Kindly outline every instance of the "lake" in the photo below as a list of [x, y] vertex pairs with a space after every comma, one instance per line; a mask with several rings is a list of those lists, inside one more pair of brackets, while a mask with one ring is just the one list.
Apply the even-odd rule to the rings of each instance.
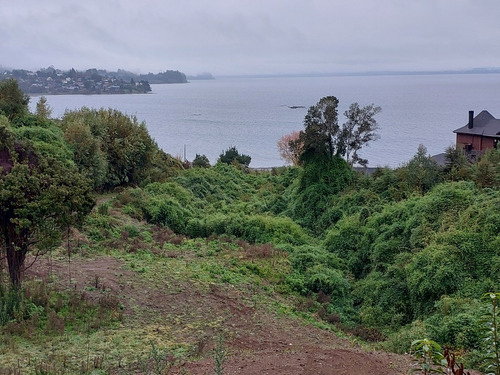
[[[92, 108], [114, 108], [145, 122], [151, 135], [163, 150], [173, 155], [193, 160], [196, 154], [205, 154], [213, 164], [222, 152], [232, 146], [236, 146], [239, 152], [252, 156], [251, 167], [270, 167], [283, 165], [276, 144], [281, 136], [303, 128], [303, 121], [308, 107], [318, 102], [321, 97], [333, 95], [339, 99], [339, 124], [345, 121], [343, 113], [351, 103], [357, 102], [361, 105], [375, 104], [382, 107], [382, 111], [376, 117], [380, 127], [380, 138], [364, 148], [360, 155], [369, 159], [369, 166], [385, 166], [396, 167], [408, 161], [416, 152], [419, 144], [425, 145], [430, 154], [440, 153], [455, 142], [453, 130], [467, 124], [469, 110], [474, 110], [476, 115], [482, 110], [488, 110], [495, 118], [500, 118], [500, 74], [444, 74], [438, 75], [338, 76], [324, 77], [221, 78], [204, 81], [193, 81], [187, 84], [161, 85], [152, 85], [152, 93], [129, 95], [68, 95], [46, 96], [54, 117], [61, 117], [67, 109], [73, 110], [85, 106]], [[30, 108], [34, 111], [38, 98], [32, 98]], [[292, 109], [287, 106], [303, 106], [307, 108]]]

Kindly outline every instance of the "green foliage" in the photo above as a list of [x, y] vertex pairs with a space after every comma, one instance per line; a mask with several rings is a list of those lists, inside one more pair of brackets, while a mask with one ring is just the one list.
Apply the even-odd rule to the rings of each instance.
[[335, 96], [322, 97], [319, 102], [314, 106], [310, 107], [304, 119], [304, 130], [300, 135], [299, 139], [302, 144], [302, 149], [303, 153], [301, 159], [310, 155], [320, 155], [332, 157], [337, 153], [337, 144], [336, 140], [340, 129], [338, 123], [338, 111], [337, 109], [339, 101]]
[[[425, 334], [438, 341], [457, 348], [472, 348], [478, 345], [477, 315], [473, 306], [477, 306], [474, 297], [494, 288], [498, 275], [498, 234], [500, 222], [497, 214], [499, 205], [497, 194], [479, 190], [470, 182], [439, 184], [423, 196], [415, 196], [400, 202], [383, 203], [387, 198], [380, 200], [361, 191], [345, 192], [331, 202], [344, 214], [327, 232], [322, 246], [342, 260], [343, 268], [357, 279], [351, 285], [354, 306], [359, 306], [353, 318], [366, 326], [381, 329], [388, 333], [394, 332], [418, 318], [425, 322]], [[440, 302], [445, 295], [452, 299], [469, 298], [464, 304], [472, 307], [445, 314]], [[356, 197], [370, 197], [369, 200], [357, 200]], [[405, 335], [404, 330], [397, 333], [400, 337]]]
[[325, 229], [318, 226], [320, 219], [325, 213], [333, 196], [337, 194], [347, 187], [352, 180], [353, 176], [353, 172], [344, 160], [339, 157], [330, 158], [323, 154], [306, 155], [302, 172], [299, 178], [299, 184], [291, 209], [291, 214], [293, 218], [302, 225], [317, 232]]
[[439, 167], [435, 161], [427, 154], [427, 150], [424, 145], [420, 145], [416, 154], [408, 163], [406, 166], [406, 178], [405, 178], [410, 189], [414, 189], [418, 194], [423, 194], [430, 190], [432, 187], [438, 183], [440, 178], [439, 173]]
[[224, 371], [224, 365], [227, 360], [227, 351], [224, 346], [224, 338], [223, 334], [219, 334], [216, 346], [215, 347], [213, 352], [214, 364], [214, 374], [217, 375], [223, 375]]
[[381, 107], [376, 106], [372, 104], [361, 108], [358, 103], [353, 103], [344, 114], [348, 121], [342, 127], [339, 139], [339, 144], [338, 148], [339, 154], [345, 156], [347, 162], [352, 165], [357, 164], [367, 167], [368, 160], [360, 157], [358, 151], [369, 142], [378, 138], [377, 130], [379, 128], [374, 116], [381, 111]]
[[[197, 155], [191, 169], [183, 171], [180, 163], [160, 150], [137, 119], [113, 110], [81, 110], [67, 113], [57, 125], [45, 115], [20, 115], [11, 120], [0, 114], [0, 236], [3, 244], [15, 243], [8, 251], [15, 265], [10, 279], [16, 285], [24, 257], [31, 249], [48, 250], [61, 243], [61, 229], [80, 223], [93, 205], [91, 189], [108, 189], [121, 185], [141, 186], [121, 189], [116, 202], [101, 204], [86, 220], [86, 239], [100, 246], [126, 250], [144, 259], [136, 269], [146, 276], [154, 265], [155, 254], [180, 248], [193, 250], [196, 256], [208, 260], [223, 249], [235, 250], [237, 242], [246, 241], [245, 250], [223, 265], [208, 261], [199, 268], [211, 282], [240, 283], [262, 276], [280, 283], [280, 290], [307, 296], [310, 301], [309, 311], [342, 327], [356, 327], [388, 338], [385, 347], [405, 353], [414, 340], [413, 350], [420, 353], [419, 371], [434, 371], [433, 357], [439, 351], [435, 342], [465, 352], [478, 363], [477, 355], [471, 351], [484, 348], [478, 296], [495, 289], [500, 281], [500, 199], [498, 192], [500, 153], [495, 150], [487, 153], [477, 165], [469, 166], [456, 151], [450, 150], [447, 166], [441, 171], [422, 147], [408, 164], [397, 169], [380, 169], [371, 176], [358, 176], [340, 155], [360, 161], [354, 144], [349, 151], [340, 141], [332, 141], [331, 134], [343, 135], [337, 123], [336, 103], [333, 96], [309, 112], [304, 125], [312, 131], [300, 167], [277, 169], [269, 173], [252, 171], [240, 167], [250, 162], [233, 147], [222, 154], [220, 162], [211, 168], [205, 155]], [[37, 315], [43, 317], [41, 325], [57, 327], [71, 315], [69, 302], [56, 312], [49, 303], [40, 303], [0, 289], [0, 323], [9, 324]], [[490, 339], [487, 343], [488, 365], [499, 366], [496, 329], [497, 301], [495, 292], [484, 297], [489, 301], [487, 317]], [[135, 219], [148, 221], [164, 228], [153, 234], [145, 233], [137, 222], [120, 223], [112, 214], [118, 206]], [[361, 108], [353, 104], [346, 126], [361, 123], [362, 111], [367, 112], [371, 126], [376, 107]], [[287, 254], [277, 262], [269, 260], [277, 247]], [[148, 364], [160, 358], [161, 351], [153, 346]], [[144, 250], [150, 243], [157, 247], [154, 251]], [[354, 126], [350, 131], [350, 136], [357, 137]]]
[[390, 332], [387, 336], [386, 341], [381, 344], [381, 347], [388, 351], [401, 354], [405, 354], [410, 352], [411, 344], [416, 338], [421, 337], [428, 337], [427, 331], [424, 323], [420, 320], [415, 320], [412, 322], [404, 326], [397, 330]]
[[289, 243], [297, 245], [305, 244], [309, 239], [301, 228], [289, 218], [283, 218], [259, 215], [221, 214], [216, 214], [197, 221], [190, 221], [188, 235], [194, 236], [199, 233], [204, 234], [205, 236], [213, 234], [218, 235], [228, 235], [237, 237], [253, 243], [272, 243], [276, 244], [285, 243]]
[[337, 222], [333, 229], [327, 232], [326, 237], [323, 243], [323, 247], [340, 258], [343, 259], [349, 270], [354, 274], [358, 276], [362, 274], [368, 260], [366, 252], [360, 251], [360, 245], [359, 241], [364, 233], [359, 220], [359, 215], [347, 217]]
[[87, 177], [92, 179], [94, 188], [100, 188], [106, 181], [108, 163], [105, 152], [101, 148], [101, 141], [98, 137], [94, 137], [89, 126], [82, 121], [73, 121], [68, 123], [64, 133], [64, 137], [67, 143], [71, 146], [73, 153], [73, 158], [80, 172]]
[[24, 94], [18, 86], [18, 82], [14, 79], [5, 79], [0, 81], [0, 113], [6, 116], [9, 120], [13, 120], [20, 117], [25, 116], [28, 112], [29, 96]]
[[[327, 296], [328, 302], [315, 304], [315, 309], [322, 308], [322, 314], [333, 314], [346, 326], [361, 326], [378, 331], [389, 338], [386, 345], [400, 351], [407, 351], [412, 340], [423, 335], [463, 351], [478, 346], [480, 329], [477, 323], [477, 302], [474, 296], [486, 292], [499, 282], [500, 258], [497, 250], [500, 243], [500, 200], [495, 191], [480, 190], [474, 182], [464, 181], [421, 185], [407, 182], [408, 170], [406, 166], [397, 171], [381, 170], [371, 177], [356, 176], [343, 159], [310, 154], [301, 168], [289, 168], [274, 174], [249, 174], [237, 168], [220, 163], [209, 169], [199, 168], [187, 170], [161, 184], [151, 184], [133, 194], [132, 202], [143, 210], [144, 217], [167, 226], [179, 233], [192, 237], [229, 236], [255, 243], [271, 243], [287, 250], [292, 271], [285, 278], [288, 289], [306, 296], [320, 294]], [[306, 235], [303, 228], [316, 232], [317, 242]], [[242, 273], [261, 272], [250, 267], [242, 268]]]
[[447, 179], [454, 181], [457, 180], [463, 180], [468, 178], [470, 174], [471, 165], [466, 156], [463, 149], [454, 146], [448, 147], [445, 151], [445, 164], [444, 171], [447, 175]]
[[429, 314], [434, 307], [434, 301], [438, 300], [442, 295], [455, 293], [459, 288], [462, 280], [461, 275], [461, 269], [459, 264], [455, 258], [451, 256], [450, 248], [446, 246], [430, 246], [418, 253], [406, 267], [406, 271], [408, 275], [407, 279], [410, 295], [410, 299], [416, 315], [421, 317]]
[[435, 305], [436, 312], [425, 319], [426, 333], [434, 340], [441, 343], [444, 347], [455, 348], [462, 351], [468, 348], [477, 348], [481, 347], [482, 332], [480, 303], [477, 299], [443, 296]]
[[218, 162], [223, 163], [228, 165], [232, 165], [241, 166], [247, 169], [251, 161], [251, 157], [247, 155], [243, 154], [239, 154], [239, 153], [235, 146], [232, 146], [224, 152], [219, 156]]
[[192, 163], [192, 167], [195, 168], [210, 168], [210, 162], [208, 158], [204, 155], [202, 155], [196, 154], [196, 155]]
[[349, 165], [356, 163], [366, 166], [369, 161], [361, 158], [358, 152], [362, 147], [378, 137], [377, 133], [378, 125], [374, 117], [382, 109], [372, 104], [362, 108], [356, 103], [351, 104], [348, 110], [344, 112], [347, 121], [340, 127], [338, 123], [338, 107], [339, 101], [335, 96], [322, 97], [319, 102], [314, 106], [310, 107], [304, 119], [304, 131], [300, 132], [299, 140], [294, 142], [293, 146], [301, 145], [302, 154], [300, 158], [303, 162], [313, 155], [328, 156], [326, 157], [340, 156], [345, 158]]
[[[16, 129], [3, 127], [2, 131], [8, 135], [1, 151], [3, 165], [7, 167], [0, 176], [0, 236], [5, 245], [11, 281], [14, 285], [19, 285], [26, 255], [35, 246], [42, 251], [52, 248], [60, 242], [62, 228], [78, 224], [91, 209], [93, 202], [89, 181], [85, 179], [67, 159], [59, 160], [50, 155], [43, 155], [37, 148], [42, 141], [36, 142], [41, 138], [50, 142], [58, 141], [53, 132], [46, 133], [43, 128], [35, 128], [33, 132], [39, 136], [30, 135], [34, 140], [28, 138], [20, 139], [16, 137]], [[34, 128], [20, 128], [32, 130]]]
[[187, 170], [170, 180], [173, 182], [148, 184], [143, 190], [137, 190], [136, 197], [131, 197], [133, 204], [140, 207], [148, 221], [167, 226], [178, 233], [186, 234], [192, 237], [206, 237], [212, 235], [228, 235], [238, 237], [253, 243], [280, 243], [303, 244], [310, 240], [303, 229], [289, 217], [279, 217], [268, 213], [269, 209], [279, 197], [281, 176], [247, 174], [235, 167], [219, 164], [209, 169], [198, 168]]
[[343, 263], [342, 259], [331, 253], [326, 251], [319, 247], [315, 247], [310, 245], [302, 245], [294, 248], [289, 255], [289, 259], [293, 268], [296, 272], [305, 273], [309, 269], [317, 265], [321, 265], [329, 268], [340, 269]]
[[51, 116], [52, 110], [48, 104], [47, 105], [47, 100], [45, 96], [41, 96], [38, 101], [36, 105], [36, 115], [38, 118], [48, 120]]
[[495, 186], [498, 187], [500, 182], [500, 151], [496, 149], [492, 149], [487, 151], [483, 157], [476, 163], [472, 165], [471, 170], [472, 178], [476, 183], [479, 187], [491, 187]]
[[373, 271], [353, 286], [353, 296], [355, 304], [359, 306], [359, 321], [364, 325], [371, 328], [383, 329], [388, 332], [395, 330], [404, 325], [410, 323], [413, 319], [413, 313], [410, 305], [408, 299], [409, 290], [404, 277], [404, 269], [400, 263], [393, 266], [385, 273], [377, 271]]
[[149, 221], [158, 225], [164, 225], [178, 233], [185, 233], [187, 223], [192, 215], [191, 211], [180, 204], [180, 202], [175, 200], [170, 197], [158, 197], [150, 200], [146, 205], [145, 209], [146, 213], [146, 217]]
[[486, 351], [483, 360], [483, 366], [488, 375], [500, 375], [500, 318], [499, 303], [500, 293], [486, 293], [482, 298], [486, 306], [485, 308], [484, 319], [486, 326], [485, 333], [485, 343]]
[[305, 286], [309, 291], [318, 292], [322, 291], [325, 294], [334, 296], [336, 298], [343, 298], [347, 296], [350, 288], [350, 284], [345, 278], [341, 271], [332, 268], [322, 264], [317, 264], [307, 269], [305, 273]]
[[13, 131], [17, 139], [22, 140], [28, 140], [39, 153], [45, 156], [55, 158], [62, 162], [69, 164], [73, 164], [72, 153], [64, 139], [61, 131], [53, 122], [38, 118], [32, 115], [30, 115], [17, 119], [16, 124], [15, 122], [16, 127]]
[[417, 360], [411, 371], [412, 373], [418, 372], [424, 375], [435, 373], [445, 373], [442, 367], [446, 366], [447, 362], [443, 355], [443, 351], [440, 345], [434, 341], [428, 339], [414, 340], [411, 345], [411, 351]]
[[79, 110], [66, 112], [61, 122], [61, 126], [64, 131], [65, 138], [73, 148], [75, 153], [75, 161], [80, 169], [94, 178], [94, 186], [107, 189], [122, 185], [133, 184], [139, 184], [145, 182], [158, 181], [172, 175], [172, 170], [178, 170], [182, 167], [160, 149], [148, 133], [144, 123], [139, 123], [136, 117], [126, 115], [116, 110], [110, 109], [93, 110], [85, 107]]
[[3, 283], [0, 283], [0, 326], [6, 325], [10, 321], [15, 320], [21, 315], [22, 317], [21, 298], [21, 294], [18, 288], [6, 288]]

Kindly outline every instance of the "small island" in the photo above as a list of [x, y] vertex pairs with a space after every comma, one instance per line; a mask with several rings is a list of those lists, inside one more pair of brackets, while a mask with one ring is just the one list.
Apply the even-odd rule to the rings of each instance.
[[73, 68], [67, 71], [60, 70], [51, 66], [34, 72], [20, 69], [6, 70], [0, 72], [0, 81], [8, 78], [12, 78], [16, 79], [22, 91], [28, 94], [47, 94], [51, 95], [64, 94], [132, 94], [147, 93], [151, 91], [150, 84], [179, 83], [187, 83], [186, 75], [182, 72], [169, 70], [155, 74], [151, 73], [145, 74], [137, 74], [119, 69], [115, 72], [109, 72], [105, 70], [93, 68], [82, 71], [78, 71]]

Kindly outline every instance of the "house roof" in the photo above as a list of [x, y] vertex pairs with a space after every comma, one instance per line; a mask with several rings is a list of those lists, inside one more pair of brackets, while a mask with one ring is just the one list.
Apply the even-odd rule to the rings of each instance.
[[454, 129], [454, 133], [466, 134], [487, 136], [490, 137], [500, 137], [500, 119], [495, 118], [487, 111], [483, 109], [473, 120], [473, 127], [469, 129], [469, 124], [455, 130]]

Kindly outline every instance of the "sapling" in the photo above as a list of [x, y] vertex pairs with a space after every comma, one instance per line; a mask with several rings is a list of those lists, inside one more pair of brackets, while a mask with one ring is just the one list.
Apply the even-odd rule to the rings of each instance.
[[495, 293], [491, 292], [483, 295], [482, 300], [486, 302], [485, 312], [483, 316], [483, 319], [486, 325], [486, 333], [484, 341], [486, 345], [486, 352], [483, 361], [487, 372], [486, 375], [500, 375], [500, 354], [499, 331], [500, 318], [499, 301], [500, 293]]
[[442, 368], [447, 365], [447, 361], [443, 355], [443, 351], [440, 345], [434, 341], [428, 339], [414, 340], [411, 345], [411, 352], [416, 359], [416, 362], [411, 370], [411, 373], [418, 372], [424, 375], [435, 373], [445, 373]]

